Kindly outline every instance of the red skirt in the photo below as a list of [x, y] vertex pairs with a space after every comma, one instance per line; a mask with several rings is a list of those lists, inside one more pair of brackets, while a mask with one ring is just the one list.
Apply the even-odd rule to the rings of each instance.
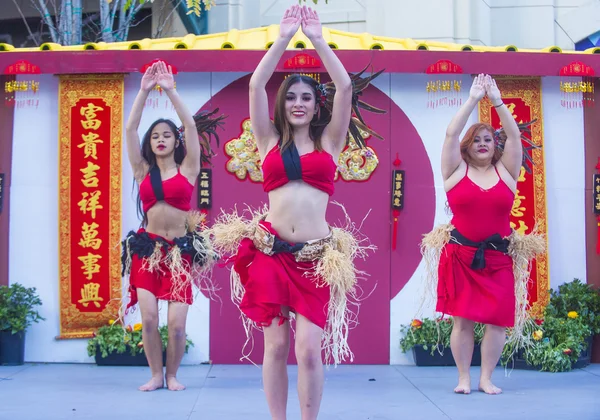
[[485, 250], [485, 268], [476, 271], [470, 267], [477, 248], [450, 243], [442, 250], [438, 271], [437, 302], [436, 311], [446, 314], [465, 318], [476, 322], [504, 327], [514, 327], [516, 299], [515, 301], [513, 262], [510, 256], [495, 250]]
[[[330, 292], [330, 287], [318, 287], [313, 274], [316, 262], [297, 262], [294, 255], [290, 253], [280, 253], [269, 256], [258, 250], [251, 239], [245, 238], [241, 241], [237, 254], [233, 259], [233, 268], [239, 276], [244, 289], [244, 293], [239, 309], [251, 320], [260, 326], [269, 326], [276, 317], [281, 317], [280, 325], [285, 318], [282, 313], [282, 306], [288, 306], [291, 312], [302, 315], [324, 330], [326, 324]], [[270, 223], [262, 221], [261, 225], [274, 235], [278, 236], [277, 232], [273, 229]]]
[[[166, 253], [169, 252], [162, 249], [162, 258], [157, 269], [149, 271], [144, 268], [144, 258], [140, 258], [136, 254], [132, 254], [129, 292], [130, 294], [130, 301], [127, 307], [131, 307], [137, 304], [138, 300], [137, 293], [137, 288], [141, 288], [147, 290], [153, 294], [157, 299], [162, 300], [179, 302], [191, 305], [193, 302], [193, 295], [192, 284], [188, 282], [185, 287], [177, 287], [177, 294], [173, 293], [175, 282], [181, 282], [183, 279], [174, 278], [170, 270], [166, 261]], [[193, 261], [190, 255], [182, 253], [181, 257], [190, 268]], [[174, 246], [174, 243], [149, 232], [145, 232], [153, 239], [160, 239], [166, 241], [170, 246]], [[144, 232], [144, 229], [139, 229], [138, 233]]]

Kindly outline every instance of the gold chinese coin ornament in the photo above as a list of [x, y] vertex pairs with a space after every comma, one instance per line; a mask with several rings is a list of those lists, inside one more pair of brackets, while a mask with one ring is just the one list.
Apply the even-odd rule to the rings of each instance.
[[[369, 179], [377, 167], [379, 162], [375, 152], [370, 146], [362, 149], [357, 145], [352, 136], [350, 136], [350, 140], [348, 145], [342, 152], [338, 161], [338, 170], [335, 176], [336, 181], [341, 174], [342, 179], [349, 181], [365, 181]], [[361, 131], [361, 134], [366, 141], [371, 136], [366, 133]]]
[[240, 180], [244, 180], [248, 177], [255, 182], [262, 182], [263, 180], [260, 161], [260, 157], [252, 129], [250, 119], [246, 119], [242, 124], [242, 132], [239, 138], [233, 139], [229, 141], [225, 144], [225, 152], [230, 158], [226, 165], [227, 171], [235, 175]]

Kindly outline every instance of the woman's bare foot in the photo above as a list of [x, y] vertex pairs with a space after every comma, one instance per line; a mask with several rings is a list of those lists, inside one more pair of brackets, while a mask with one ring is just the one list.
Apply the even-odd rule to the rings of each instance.
[[162, 376], [158, 376], [160, 377], [152, 377], [152, 379], [145, 384], [139, 387], [140, 392], [141, 391], [153, 391], [164, 387], [164, 382]]
[[480, 381], [479, 388], [478, 386], [479, 391], [484, 392], [487, 394], [492, 395], [501, 394], [503, 390], [497, 387], [489, 380], [480, 380]]
[[471, 385], [469, 376], [463, 378], [459, 376], [459, 381], [457, 387], [455, 387], [454, 392], [460, 394], [470, 394], [471, 390]]
[[178, 391], [185, 390], [185, 386], [178, 381], [175, 376], [169, 376], [171, 377], [166, 377], [167, 388], [172, 391]]

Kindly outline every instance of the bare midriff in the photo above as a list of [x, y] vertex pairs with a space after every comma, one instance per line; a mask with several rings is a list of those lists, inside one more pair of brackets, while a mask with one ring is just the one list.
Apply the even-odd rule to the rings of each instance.
[[269, 212], [266, 219], [279, 234], [282, 240], [292, 243], [299, 243], [326, 237], [330, 231], [325, 218], [329, 199], [329, 195], [299, 180], [294, 180], [281, 187], [269, 192]]
[[163, 201], [159, 201], [147, 211], [148, 223], [146, 230], [149, 232], [160, 236], [168, 240], [172, 240], [175, 238], [185, 236], [186, 232], [186, 224], [187, 212], [176, 208], [168, 204]]

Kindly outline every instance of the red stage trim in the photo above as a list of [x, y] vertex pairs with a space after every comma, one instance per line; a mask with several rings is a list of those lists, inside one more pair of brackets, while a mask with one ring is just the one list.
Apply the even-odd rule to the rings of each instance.
[[[7, 52], [0, 54], [0, 68], [4, 68], [18, 59], [36, 61], [43, 65], [43, 74], [111, 73], [136, 73], [145, 64], [159, 57], [177, 68], [178, 72], [253, 72], [265, 53], [264, 50], [139, 50], [134, 51], [90, 50], [78, 52], [46, 51], [40, 52]], [[576, 60], [600, 72], [600, 54], [580, 54], [505, 52], [417, 51], [379, 50], [336, 50], [335, 52], [349, 72], [357, 72], [363, 69], [366, 63], [370, 63], [374, 69], [384, 69], [388, 73], [423, 73], [434, 62], [445, 59], [451, 61], [462, 68], [465, 74], [515, 75], [544, 76], [556, 76], [557, 70]], [[277, 69], [280, 72], [289, 72], [282, 63], [298, 54], [294, 51], [287, 51]], [[326, 72], [323, 66], [314, 72]]]

